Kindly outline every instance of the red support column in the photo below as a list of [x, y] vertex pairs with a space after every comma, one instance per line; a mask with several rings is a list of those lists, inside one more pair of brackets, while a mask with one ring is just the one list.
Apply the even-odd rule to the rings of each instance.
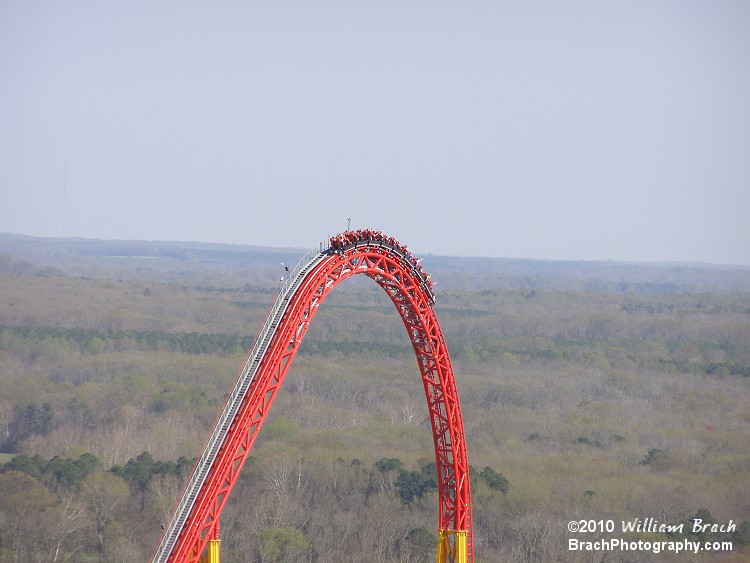
[[168, 561], [198, 563], [209, 542], [218, 539], [219, 516], [248, 456], [257, 435], [317, 309], [331, 290], [340, 282], [355, 274], [365, 274], [381, 286], [391, 299], [400, 315], [412, 344], [422, 379], [431, 423], [435, 450], [439, 503], [438, 528], [442, 548], [462, 553], [461, 561], [473, 561], [470, 483], [463, 423], [454, 376], [446, 344], [432, 305], [434, 299], [428, 279], [411, 254], [392, 240], [363, 239], [348, 232], [331, 239], [331, 251], [307, 273], [291, 296], [284, 317], [276, 329], [255, 377], [245, 395], [206, 479], [181, 530], [177, 541], [169, 556]]

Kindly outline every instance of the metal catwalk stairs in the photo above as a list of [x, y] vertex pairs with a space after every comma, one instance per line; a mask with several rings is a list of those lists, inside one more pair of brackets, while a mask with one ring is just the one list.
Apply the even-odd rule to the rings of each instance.
[[262, 328], [249, 354], [245, 364], [219, 418], [189, 481], [153, 558], [153, 563], [166, 563], [193, 507], [195, 501], [228, 434], [247, 392], [250, 388], [262, 361], [288, 306], [291, 297], [302, 283], [307, 275], [327, 254], [313, 249], [305, 255], [291, 272], [282, 286]]

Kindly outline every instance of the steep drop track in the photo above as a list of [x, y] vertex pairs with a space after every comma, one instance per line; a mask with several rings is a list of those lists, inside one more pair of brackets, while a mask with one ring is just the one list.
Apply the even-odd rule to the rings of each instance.
[[257, 435], [317, 309], [331, 290], [340, 282], [356, 274], [365, 274], [381, 286], [390, 297], [401, 317], [413, 347], [423, 382], [433, 433], [438, 481], [439, 510], [437, 562], [473, 562], [471, 506], [468, 459], [460, 406], [448, 350], [434, 310], [434, 295], [429, 277], [404, 245], [376, 230], [347, 231], [330, 238], [329, 243], [308, 253], [286, 279], [253, 346], [249, 352], [233, 388], [198, 461], [152, 559], [152, 563], [218, 561], [219, 517], [251, 449]]

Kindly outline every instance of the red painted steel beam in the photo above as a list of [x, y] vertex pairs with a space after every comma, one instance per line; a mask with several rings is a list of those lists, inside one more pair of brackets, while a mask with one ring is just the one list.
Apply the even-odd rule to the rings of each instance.
[[220, 514], [238, 478], [258, 433], [318, 307], [337, 284], [353, 275], [364, 274], [380, 285], [390, 297], [401, 317], [415, 353], [423, 383], [433, 434], [438, 482], [439, 510], [438, 529], [466, 531], [469, 561], [473, 561], [471, 503], [468, 459], [461, 411], [448, 349], [433, 308], [434, 296], [429, 278], [409, 252], [391, 237], [370, 230], [344, 233], [331, 238], [331, 247], [326, 256], [308, 272], [293, 295], [237, 413], [168, 559], [173, 562], [198, 563], [209, 541], [218, 538]]

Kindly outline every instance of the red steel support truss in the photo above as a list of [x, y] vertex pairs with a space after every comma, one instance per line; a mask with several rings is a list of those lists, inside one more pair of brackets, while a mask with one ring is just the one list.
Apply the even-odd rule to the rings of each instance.
[[438, 529], [441, 534], [457, 532], [465, 539], [465, 561], [473, 561], [471, 505], [468, 458], [460, 406], [447, 346], [432, 306], [433, 296], [429, 280], [408, 251], [392, 239], [363, 237], [361, 233], [347, 232], [331, 239], [332, 246], [307, 273], [291, 299], [237, 413], [234, 418], [167, 561], [197, 563], [210, 540], [218, 539], [220, 514], [249, 454], [256, 437], [317, 309], [331, 290], [340, 282], [356, 274], [364, 274], [379, 284], [390, 297], [401, 317], [412, 344], [421, 374], [432, 426], [438, 479], [439, 512]]

